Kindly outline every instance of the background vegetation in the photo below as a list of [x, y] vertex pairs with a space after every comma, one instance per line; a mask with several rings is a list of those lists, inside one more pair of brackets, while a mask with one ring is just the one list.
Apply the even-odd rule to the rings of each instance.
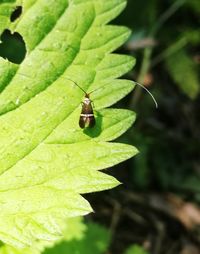
[[[124, 185], [105, 193], [103, 198], [101, 193], [92, 197], [92, 202], [97, 210], [102, 208], [103, 220], [98, 212], [94, 217], [102, 223], [111, 216], [112, 220], [108, 222], [112, 230], [112, 242], [111, 253], [122, 253], [125, 248], [132, 243], [137, 243], [144, 246], [148, 253], [158, 254], [163, 253], [177, 254], [182, 253], [195, 254], [200, 252], [200, 211], [198, 207], [200, 200], [200, 155], [199, 151], [200, 139], [200, 119], [199, 115], [200, 105], [199, 91], [200, 87], [199, 78], [199, 69], [200, 57], [199, 52], [200, 34], [199, 27], [200, 1], [159, 1], [153, 0], [149, 1], [129, 0], [127, 8], [115, 22], [131, 27], [133, 33], [130, 39], [120, 52], [127, 52], [136, 57], [137, 61], [136, 67], [127, 76], [145, 85], [154, 95], [159, 105], [157, 110], [149, 95], [145, 91], [138, 87], [120, 103], [120, 106], [129, 108], [137, 112], [137, 122], [123, 137], [123, 141], [134, 144], [141, 153], [112, 172]], [[140, 253], [133, 249], [131, 253]]]
[[140, 148], [140, 155], [133, 159], [133, 177], [132, 177], [134, 188], [143, 189], [152, 188], [156, 191], [173, 191], [193, 194], [194, 200], [199, 201], [199, 159], [198, 149], [199, 135], [199, 67], [199, 43], [200, 39], [199, 26], [199, 22], [200, 4], [196, 1], [151, 1], [129, 1], [128, 6], [126, 10], [119, 19], [120, 23], [124, 23], [133, 29], [133, 35], [125, 47], [124, 51], [128, 51], [135, 56], [137, 60], [137, 64], [133, 71], [129, 73], [129, 76], [147, 86], [155, 96], [159, 105], [159, 109], [156, 109], [150, 97], [138, 87], [124, 102], [125, 106], [136, 111], [138, 118], [134, 130], [129, 132], [127, 139], [137, 143]]

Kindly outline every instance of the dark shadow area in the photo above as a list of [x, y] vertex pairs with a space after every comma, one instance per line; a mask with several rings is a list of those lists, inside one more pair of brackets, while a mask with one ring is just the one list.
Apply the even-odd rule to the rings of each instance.
[[0, 45], [0, 56], [14, 63], [19, 64], [24, 60], [26, 53], [26, 48], [25, 43], [22, 36], [18, 33], [16, 32], [12, 34], [10, 30], [7, 29], [2, 33], [1, 38], [2, 43]]
[[22, 12], [22, 6], [16, 6], [15, 10], [13, 12], [10, 17], [10, 21], [13, 22], [21, 16]]
[[96, 123], [94, 127], [92, 128], [85, 128], [83, 131], [85, 134], [93, 138], [96, 137], [97, 137], [101, 134], [102, 130], [102, 122], [103, 114], [102, 116], [99, 112], [95, 111], [95, 119]]

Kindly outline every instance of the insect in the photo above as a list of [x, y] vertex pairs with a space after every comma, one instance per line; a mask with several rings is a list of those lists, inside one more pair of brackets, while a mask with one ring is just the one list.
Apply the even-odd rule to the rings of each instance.
[[71, 81], [77, 86], [84, 92], [85, 96], [82, 102], [81, 103], [82, 107], [79, 120], [79, 127], [83, 129], [88, 127], [89, 128], [93, 128], [95, 125], [95, 120], [93, 108], [93, 102], [90, 98], [90, 94], [102, 88], [103, 87], [98, 88], [94, 90], [89, 93], [88, 93], [81, 87], [75, 82], [73, 80], [66, 78]]
[[[98, 90], [103, 88], [105, 86], [101, 87], [100, 87], [88, 93], [74, 81], [68, 78], [65, 78], [71, 81], [84, 92], [85, 96], [83, 101], [81, 102], [82, 106], [82, 108], [79, 120], [79, 127], [83, 129], [87, 127], [89, 128], [93, 128], [95, 125], [95, 119], [93, 109], [93, 102], [90, 98], [90, 94]], [[139, 83], [135, 82], [133, 82], [143, 88], [152, 98], [156, 106], [157, 109], [158, 105], [154, 97], [148, 89]]]
[[95, 126], [95, 119], [93, 111], [92, 102], [90, 99], [89, 94], [87, 94], [86, 92], [85, 97], [82, 103], [82, 108], [79, 120], [79, 124], [80, 128], [83, 128], [87, 127], [91, 128]]
[[[82, 107], [79, 119], [79, 124], [80, 128], [84, 129], [85, 128], [90, 128], [94, 127], [96, 122], [95, 120], [93, 108], [94, 107], [93, 102], [90, 98], [90, 94], [98, 90], [103, 88], [104, 87], [100, 87], [88, 93], [79, 85], [76, 82], [71, 79], [67, 77], [60, 77], [60, 78], [71, 81], [72, 82], [81, 90], [83, 91], [84, 95], [85, 95], [83, 100], [81, 103]], [[29, 77], [28, 75], [20, 73], [17, 73], [17, 75], [28, 77]]]

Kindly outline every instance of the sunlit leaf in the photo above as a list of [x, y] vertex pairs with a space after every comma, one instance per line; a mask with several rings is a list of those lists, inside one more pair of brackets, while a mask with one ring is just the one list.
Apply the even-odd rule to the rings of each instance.
[[[80, 194], [113, 188], [119, 184], [115, 178], [99, 171], [119, 163], [131, 157], [137, 153], [137, 149], [129, 145], [109, 142], [125, 132], [131, 125], [135, 118], [134, 113], [126, 110], [116, 109], [103, 109], [110, 106], [130, 92], [134, 86], [130, 81], [116, 79], [132, 68], [134, 61], [131, 57], [111, 53], [126, 41], [131, 32], [125, 27], [106, 25], [109, 21], [119, 14], [126, 4], [125, 0], [42, 0], [38, 1], [28, 0], [22, 5], [23, 12], [21, 16], [7, 28], [19, 33], [26, 43], [27, 53], [26, 57], [20, 65], [11, 64], [6, 60], [0, 59], [0, 76], [3, 82], [0, 86], [2, 91], [0, 95], [0, 174], [0, 239], [7, 244], [19, 247], [31, 246], [39, 241], [53, 241], [59, 239], [62, 235], [66, 219], [87, 214], [92, 211], [90, 204]], [[78, 125], [81, 104], [84, 94], [74, 82], [87, 91], [101, 88], [91, 95], [95, 108], [96, 126], [92, 129], [81, 129]]]

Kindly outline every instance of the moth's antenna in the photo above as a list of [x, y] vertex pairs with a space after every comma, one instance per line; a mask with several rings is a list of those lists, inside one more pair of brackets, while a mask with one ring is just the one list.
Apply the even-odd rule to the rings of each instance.
[[[90, 94], [100, 89], [102, 89], [107, 86], [107, 84], [101, 87], [99, 87], [95, 89], [88, 93], [80, 86], [74, 81], [71, 79], [66, 77], [62, 77], [63, 76], [59, 77], [59, 78], [68, 80], [72, 82], [84, 92], [84, 94]], [[141, 84], [137, 82], [133, 81], [136, 84], [143, 88], [152, 98], [155, 104], [156, 108], [158, 108], [158, 104], [155, 98], [151, 92], [144, 86]], [[25, 77], [29, 77], [29, 78], [31, 77], [25, 74], [19, 73], [17, 73], [17, 75], [21, 75]]]
[[98, 90], [103, 89], [106, 85], [107, 87], [107, 84], [101, 87], [99, 87], [95, 89], [90, 92], [89, 91], [89, 95], [94, 92]]
[[[58, 80], [59, 78], [68, 80], [72, 82], [77, 86], [86, 94], [86, 91], [76, 83], [76, 82], [69, 78], [65, 77], [61, 77], [63, 76], [59, 77], [58, 76]], [[26, 77], [31, 78], [31, 77], [25, 74], [19, 73], [16, 74], [19, 75]]]
[[72, 82], [77, 86], [86, 94], [87, 94], [85, 90], [74, 81], [71, 79], [64, 77], [60, 77], [63, 78], [64, 78]]
[[[155, 104], [156, 108], [158, 108], [158, 104], [154, 96], [153, 95], [146, 87], [141, 84], [137, 82], [133, 81], [133, 82], [143, 88], [152, 98]], [[99, 87], [88, 93], [90, 94], [100, 89], [102, 89], [108, 84], [105, 85], [101, 87]]]
[[155, 104], [156, 108], [158, 108], [158, 104], [155, 98], [151, 92], [144, 86], [141, 84], [137, 82], [133, 81], [133, 82], [143, 88], [152, 98]]

